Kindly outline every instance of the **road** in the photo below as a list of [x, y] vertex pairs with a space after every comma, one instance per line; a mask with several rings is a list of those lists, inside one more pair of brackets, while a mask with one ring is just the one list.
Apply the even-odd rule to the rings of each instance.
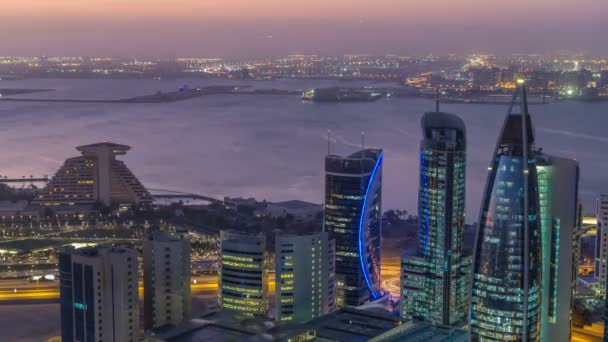
[[599, 323], [595, 323], [591, 326], [585, 326], [583, 329], [579, 328], [573, 327], [572, 336], [572, 341], [575, 342], [603, 342], [603, 336], [604, 328], [603, 324]]
[[[43, 282], [37, 283], [24, 280], [9, 280], [7, 281], [0, 281], [0, 302], [5, 301], [32, 300], [47, 300], [59, 298], [59, 289], [57, 281], [49, 282]], [[191, 290], [194, 295], [200, 292], [210, 292], [215, 295], [218, 287], [217, 280], [217, 276], [205, 276], [203, 277], [194, 277], [191, 286]], [[143, 284], [140, 282], [139, 290], [141, 295], [143, 295]]]
[[[59, 298], [59, 294], [58, 281], [51, 281], [33, 282], [23, 279], [10, 279], [6, 280], [0, 280], [0, 304], [4, 301], [15, 302], [15, 301], [24, 300], [30, 301], [35, 300], [51, 300]], [[384, 257], [382, 266], [383, 287], [391, 292], [391, 295], [395, 298], [399, 296], [400, 257]], [[202, 295], [208, 298], [213, 296], [217, 296], [218, 283], [216, 275], [206, 275], [192, 278], [191, 291], [193, 295]], [[274, 273], [270, 273], [268, 277], [268, 291], [272, 294], [275, 290], [275, 282]], [[143, 293], [143, 286], [140, 280], [140, 293]]]
[[[25, 280], [2, 280], [0, 283], [0, 304], [3, 300], [12, 302], [22, 300], [50, 300], [59, 298], [59, 286], [58, 281], [48, 282], [42, 282], [38, 283]], [[209, 298], [217, 296], [218, 280], [216, 275], [209, 275], [205, 276], [192, 277], [191, 290], [191, 294]], [[270, 274], [268, 278], [268, 292], [274, 292], [275, 288], [275, 283], [274, 274]], [[143, 296], [143, 285], [140, 280], [139, 288], [140, 296]]]
[[382, 277], [382, 288], [389, 291], [393, 299], [396, 299], [400, 297], [400, 270], [401, 258], [398, 256], [390, 256], [382, 258], [382, 267], [381, 271]]

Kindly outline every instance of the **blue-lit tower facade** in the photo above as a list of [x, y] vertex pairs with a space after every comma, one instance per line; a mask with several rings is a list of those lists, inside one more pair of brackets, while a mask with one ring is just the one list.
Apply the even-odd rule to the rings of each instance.
[[328, 155], [325, 160], [326, 176], [324, 226], [329, 235], [335, 242], [336, 306], [339, 307], [360, 305], [371, 299], [375, 299], [381, 297], [381, 273], [380, 269], [381, 255], [382, 171], [382, 149], [364, 149], [346, 157]]
[[[473, 341], [539, 341], [541, 320], [541, 262], [541, 228], [539, 204], [539, 194], [533, 128], [528, 111], [526, 90], [523, 83], [515, 93], [496, 146], [488, 171], [488, 177], [483, 198], [475, 244], [472, 281], [470, 320], [471, 337]], [[514, 107], [520, 107], [519, 113], [514, 113]]]
[[464, 122], [456, 115], [439, 112], [431, 112], [423, 114], [422, 123], [423, 138], [420, 147], [420, 168], [418, 249], [404, 255], [401, 264], [401, 317], [408, 319], [419, 319], [445, 325], [452, 325], [467, 322], [469, 303], [468, 288], [470, 273], [471, 257], [464, 254], [463, 245], [465, 222], [465, 178], [466, 156], [466, 132]]

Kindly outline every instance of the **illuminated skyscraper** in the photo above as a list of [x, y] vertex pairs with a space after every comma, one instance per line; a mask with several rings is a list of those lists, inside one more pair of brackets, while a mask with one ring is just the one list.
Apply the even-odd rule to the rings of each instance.
[[327, 314], [335, 309], [334, 290], [335, 281], [334, 276], [335, 253], [333, 240], [329, 240], [326, 232], [306, 235], [277, 235], [275, 240], [276, 310], [276, 320], [302, 323]]
[[[521, 85], [514, 96], [497, 143], [488, 172], [488, 177], [482, 203], [475, 245], [475, 253], [473, 267], [470, 322], [473, 341], [538, 341], [540, 337], [541, 309], [541, 229], [536, 164], [536, 154], [533, 149], [534, 137], [532, 125], [528, 110], [525, 86]], [[519, 97], [520, 113], [512, 113]]]
[[60, 250], [59, 257], [60, 285], [60, 300], [62, 341], [69, 342], [79, 341], [84, 342], [107, 341], [114, 342], [139, 342], [138, 260], [136, 251], [128, 249], [113, 247], [90, 247], [78, 249], [69, 247]]
[[542, 282], [541, 341], [566, 342], [571, 340], [571, 314], [574, 302], [574, 291], [577, 281], [579, 249], [579, 241], [581, 234], [578, 194], [579, 174], [578, 162], [574, 160], [550, 156], [542, 154], [537, 154], [537, 168], [542, 234]]
[[456, 115], [439, 112], [424, 113], [422, 120], [423, 139], [420, 148], [420, 170], [418, 252], [404, 255], [402, 262], [402, 287], [401, 316], [408, 319], [415, 318], [445, 325], [453, 325], [467, 320], [469, 304], [468, 288], [471, 260], [470, 256], [464, 256], [463, 243], [465, 220], [465, 177], [466, 155], [466, 132], [464, 122]]
[[187, 232], [178, 232], [174, 233], [157, 231], [150, 233], [143, 241], [144, 294], [144, 329], [149, 330], [161, 327], [165, 325], [175, 325], [190, 319], [191, 308], [190, 301], [190, 247]]
[[[604, 326], [608, 328], [608, 300], [606, 295], [608, 292], [608, 285], [606, 265], [607, 265], [608, 253], [608, 195], [603, 194], [599, 196], [596, 202], [596, 215], [597, 221], [596, 244], [596, 275], [598, 276], [600, 284], [600, 295], [605, 299]], [[603, 341], [608, 342], [608, 329], [604, 328], [604, 334]]]
[[223, 231], [220, 238], [221, 248], [219, 282], [219, 304], [222, 309], [239, 312], [246, 315], [266, 315], [268, 310], [267, 291], [267, 271], [265, 266], [266, 246], [266, 240], [263, 232], [256, 235], [250, 235], [227, 231]]
[[596, 205], [597, 231], [596, 236], [595, 276], [596, 276], [599, 282], [600, 296], [602, 299], [606, 299], [606, 288], [608, 284], [608, 237], [608, 195], [601, 195], [597, 198]]
[[116, 155], [125, 155], [132, 147], [106, 142], [80, 146], [76, 148], [83, 156], [67, 159], [63, 165], [33, 202], [41, 206], [54, 208], [62, 206], [66, 208], [89, 207], [98, 202], [108, 206], [112, 204], [128, 204], [151, 203], [152, 199], [148, 192], [122, 161], [116, 159]]
[[324, 225], [331, 238], [335, 240], [336, 254], [336, 303], [338, 307], [360, 305], [371, 299], [380, 298], [381, 275], [380, 271], [381, 251], [381, 227], [382, 149], [365, 149], [346, 157], [328, 155], [325, 160], [326, 181], [325, 188], [325, 202]]

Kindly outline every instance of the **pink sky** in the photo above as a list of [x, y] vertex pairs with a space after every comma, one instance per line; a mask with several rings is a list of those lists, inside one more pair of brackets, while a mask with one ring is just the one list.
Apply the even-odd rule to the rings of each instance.
[[581, 0], [573, 1], [551, 0], [412, 0], [223, 0], [42, 0], [6, 0], [1, 10], [5, 16], [42, 19], [53, 18], [61, 18], [68, 21], [70, 17], [88, 18], [93, 20], [101, 18], [123, 19], [127, 18], [166, 19], [282, 19], [288, 18], [311, 19], [349, 20], [355, 17], [366, 17], [370, 19], [418, 18], [432, 15], [446, 20], [458, 16], [470, 18], [486, 15], [497, 19], [512, 15], [542, 16], [549, 15], [577, 16], [601, 10], [608, 10], [608, 2], [601, 0]]
[[296, 52], [337, 53], [353, 52], [392, 53], [455, 52], [459, 50], [493, 50], [509, 49], [516, 53], [531, 50], [585, 50], [602, 53], [607, 49], [603, 35], [608, 29], [605, 17], [608, 12], [608, 1], [602, 0], [316, 0], [3, 0], [0, 13], [0, 54], [114, 54], [131, 55], [146, 54], [169, 55], [198, 54], [227, 55], [266, 55]]

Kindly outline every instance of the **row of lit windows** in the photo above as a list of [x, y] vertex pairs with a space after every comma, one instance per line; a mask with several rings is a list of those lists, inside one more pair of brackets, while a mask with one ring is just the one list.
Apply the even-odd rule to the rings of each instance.
[[236, 304], [252, 307], [262, 306], [263, 302], [264, 301], [258, 300], [244, 299], [229, 297], [225, 295], [223, 296], [222, 297], [222, 302], [224, 307], [226, 305], [223, 303]]
[[230, 266], [239, 268], [252, 269], [261, 269], [262, 267], [262, 265], [258, 264], [259, 263], [251, 264], [239, 262], [234, 262], [227, 260], [222, 260], [222, 265], [226, 266]]
[[244, 262], [251, 262], [258, 261], [260, 260], [249, 257], [244, 257], [235, 255], [227, 254], [223, 254], [222, 256], [222, 260], [230, 260]]
[[257, 288], [246, 288], [233, 286], [222, 284], [222, 289], [233, 291], [239, 293], [255, 294], [259, 294], [261, 293], [261, 289]]

